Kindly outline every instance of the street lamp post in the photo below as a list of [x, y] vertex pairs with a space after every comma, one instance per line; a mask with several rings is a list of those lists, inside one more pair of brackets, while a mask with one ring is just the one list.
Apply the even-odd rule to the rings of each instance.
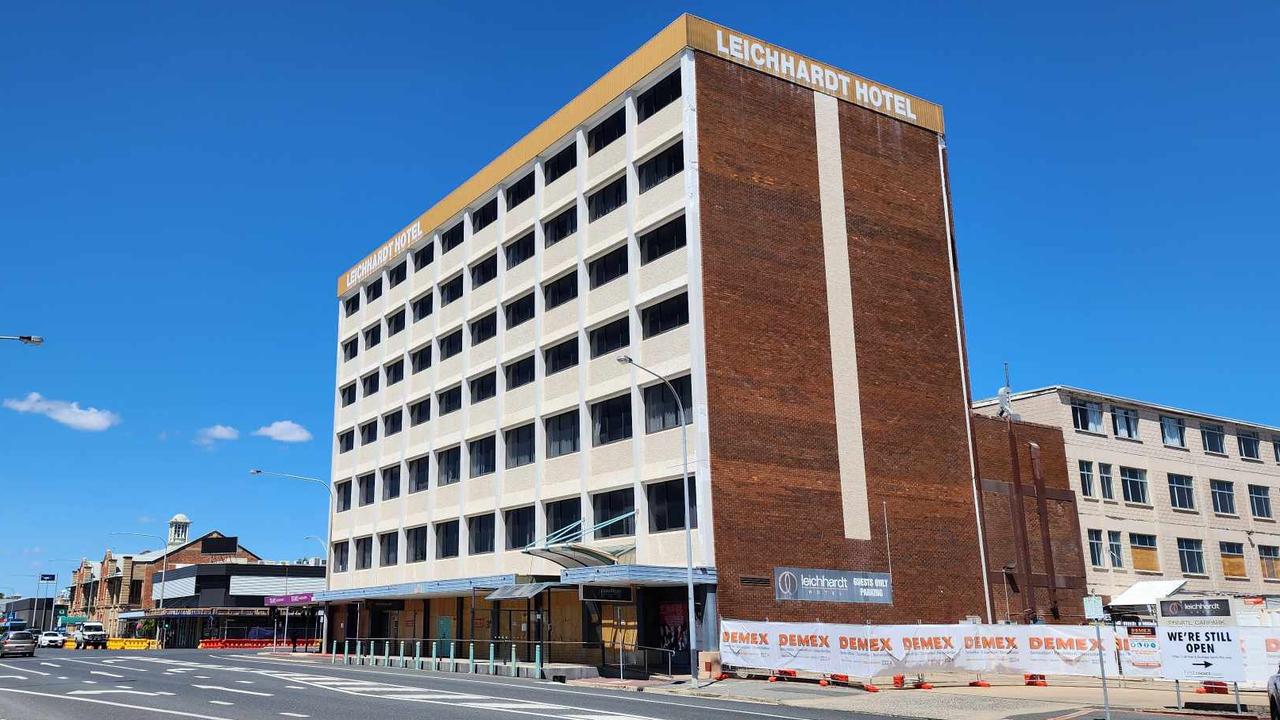
[[692, 521], [689, 491], [687, 439], [687, 429], [685, 409], [677, 391], [667, 378], [636, 362], [630, 356], [622, 355], [615, 359], [621, 364], [630, 365], [658, 379], [668, 388], [676, 402], [681, 430], [682, 464], [682, 483], [684, 510], [684, 528], [686, 551], [686, 578], [689, 630], [689, 641], [691, 681], [696, 689], [699, 685], [694, 583], [693, 578], [693, 556], [691, 526]]
[[160, 617], [156, 625], [156, 640], [158, 648], [163, 648], [163, 643], [161, 639], [161, 626], [164, 621], [164, 606], [167, 587], [166, 581], [168, 542], [164, 537], [147, 533], [129, 532], [111, 532], [110, 535], [128, 535], [158, 540], [163, 546], [161, 577], [161, 590], [159, 606]]
[[[265, 475], [305, 481], [320, 485], [326, 489], [330, 498], [326, 512], [327, 518], [326, 533], [327, 541], [323, 543], [324, 547], [325, 569], [325, 588], [327, 592], [330, 588], [331, 573], [327, 563], [332, 534], [333, 496], [333, 489], [331, 483], [314, 477], [255, 469], [248, 471], [252, 475]], [[329, 634], [329, 625], [326, 611], [322, 637], [321, 650], [327, 647]], [[288, 608], [286, 604], [286, 624], [288, 617]], [[315, 536], [308, 536], [308, 538], [315, 538]]]
[[18, 341], [26, 345], [37, 346], [44, 344], [44, 339], [42, 336], [30, 335], [0, 335], [0, 340], [11, 340]]

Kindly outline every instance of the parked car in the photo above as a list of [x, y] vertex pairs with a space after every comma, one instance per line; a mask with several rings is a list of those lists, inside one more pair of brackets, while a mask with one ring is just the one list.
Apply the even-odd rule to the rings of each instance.
[[38, 638], [38, 647], [61, 647], [65, 644], [66, 638], [62, 633], [55, 631], [43, 631]]
[[36, 649], [36, 643], [34, 635], [29, 631], [12, 631], [0, 636], [0, 657], [7, 655], [24, 655], [30, 657], [35, 655]]
[[80, 625], [73, 637], [76, 649], [93, 648], [105, 649], [107, 645], [107, 634], [101, 622], [85, 622]]
[[1267, 691], [1269, 702], [1270, 716], [1271, 720], [1280, 720], [1280, 673], [1271, 675], [1267, 684]]

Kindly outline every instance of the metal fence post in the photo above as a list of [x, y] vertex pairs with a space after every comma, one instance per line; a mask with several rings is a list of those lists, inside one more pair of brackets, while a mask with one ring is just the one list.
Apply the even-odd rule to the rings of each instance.
[[468, 673], [475, 673], [475, 645], [473, 640], [469, 644], [469, 666]]
[[414, 647], [415, 651], [414, 658], [414, 666], [416, 670], [422, 670], [421, 657], [421, 641], [417, 640]]
[[349, 640], [344, 639], [343, 644], [343, 665], [350, 665], [349, 649], [350, 650], [349, 644]]
[[516, 646], [514, 641], [511, 642], [511, 663], [510, 674], [513, 678], [517, 676], [517, 659]]
[[357, 665], [364, 665], [363, 646], [363, 641], [358, 640], [357, 643], [356, 649]]
[[432, 671], [438, 671], [438, 666], [437, 641], [431, 641], [431, 667]]
[[490, 641], [489, 652], [489, 669], [488, 674], [492, 677], [495, 673], [495, 645], [493, 641]]
[[335, 639], [331, 644], [331, 664], [336, 664], [337, 652], [337, 642]]
[[540, 680], [543, 676], [542, 671], [542, 649], [541, 644], [535, 645], [535, 678]]
[[390, 640], [384, 640], [384, 658], [383, 667], [389, 667], [389, 660]]
[[405, 651], [405, 641], [401, 640], [399, 644], [399, 664], [401, 668], [407, 667]]
[[452, 672], [456, 671], [456, 664], [455, 660], [456, 652], [456, 641], [451, 639], [449, 642], [449, 671]]

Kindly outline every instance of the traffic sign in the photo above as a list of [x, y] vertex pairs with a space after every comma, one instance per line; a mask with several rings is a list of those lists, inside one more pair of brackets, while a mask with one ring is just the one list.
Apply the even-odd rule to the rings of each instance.
[[1163, 626], [1159, 627], [1161, 663], [1161, 675], [1167, 679], [1196, 681], [1213, 680], [1229, 682], [1237, 682], [1245, 679], [1245, 674], [1242, 644], [1235, 627], [1201, 625], [1197, 626]]

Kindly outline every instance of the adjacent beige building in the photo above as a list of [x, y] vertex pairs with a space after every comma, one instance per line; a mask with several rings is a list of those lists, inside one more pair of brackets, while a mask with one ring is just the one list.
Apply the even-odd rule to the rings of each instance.
[[[1074, 480], [1089, 591], [1111, 598], [1139, 580], [1186, 579], [1185, 591], [1253, 595], [1280, 594], [1280, 508], [1274, 507], [1280, 493], [1280, 429], [1067, 386], [1053, 386], [1012, 395], [1012, 408], [1023, 420], [1058, 426], [1064, 432], [1068, 470]], [[975, 402], [977, 412], [994, 415], [1000, 411], [997, 400]]]

